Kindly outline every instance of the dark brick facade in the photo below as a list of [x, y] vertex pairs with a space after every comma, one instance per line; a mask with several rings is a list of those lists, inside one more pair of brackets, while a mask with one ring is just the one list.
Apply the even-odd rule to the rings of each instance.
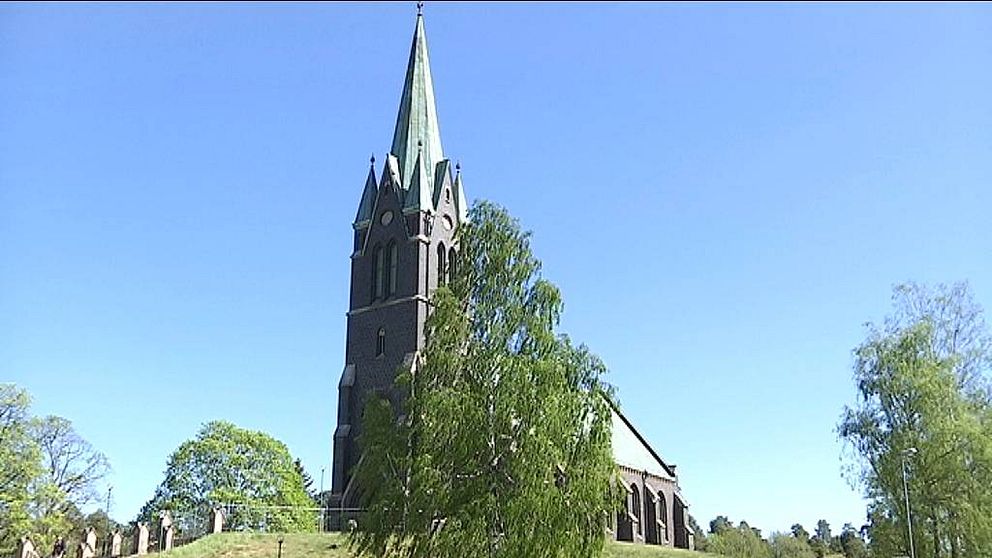
[[[415, 354], [423, 348], [429, 296], [438, 283], [437, 246], [444, 245], [447, 260], [452, 247], [455, 230], [443, 226], [445, 219], [454, 224], [459, 222], [453, 178], [446, 161], [438, 164], [433, 209], [403, 209], [404, 199], [409, 193], [393, 182], [389, 167], [396, 159], [391, 157], [385, 163], [371, 220], [354, 225], [356, 251], [352, 255], [350, 303], [347, 318], [347, 333], [345, 367], [339, 386], [338, 423], [334, 440], [334, 465], [332, 473], [332, 492], [338, 505], [353, 506], [348, 488], [352, 470], [361, 455], [356, 441], [361, 429], [361, 418], [366, 400], [373, 392], [387, 395], [398, 406], [400, 398], [393, 388], [394, 380], [401, 366], [409, 366]], [[377, 246], [384, 248], [393, 242], [397, 248], [396, 291], [389, 296], [373, 301], [374, 252]], [[384, 354], [378, 355], [380, 330], [385, 333]], [[392, 214], [391, 220], [384, 224], [383, 215]]]

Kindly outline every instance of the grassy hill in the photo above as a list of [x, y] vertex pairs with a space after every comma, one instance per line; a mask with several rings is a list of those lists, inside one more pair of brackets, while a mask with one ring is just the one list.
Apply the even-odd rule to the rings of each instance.
[[[346, 538], [339, 534], [294, 534], [224, 533], [217, 535], [210, 535], [185, 546], [173, 550], [165, 554], [169, 558], [273, 558], [277, 557], [278, 539], [283, 538], [282, 558], [353, 558], [352, 554], [348, 552]], [[715, 555], [682, 550], [609, 542], [603, 558], [721, 558]]]

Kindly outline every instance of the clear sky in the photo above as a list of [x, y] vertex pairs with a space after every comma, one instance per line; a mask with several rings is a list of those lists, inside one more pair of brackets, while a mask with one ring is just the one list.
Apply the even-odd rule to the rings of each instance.
[[[445, 154], [461, 162], [467, 195], [503, 203], [534, 235], [533, 247], [567, 302], [562, 328], [605, 359], [625, 411], [665, 459], [677, 464], [684, 492], [701, 524], [722, 513], [770, 532], [798, 522], [864, 523], [863, 502], [844, 480], [835, 427], [843, 407], [854, 400], [851, 350], [864, 338], [864, 322], [885, 317], [895, 283], [969, 281], [978, 302], [992, 312], [992, 4], [951, 4], [434, 4], [424, 8]], [[414, 4], [141, 4], [0, 4], [0, 378], [30, 390], [36, 413], [65, 415], [112, 462], [115, 518], [130, 520], [160, 481], [168, 454], [209, 420], [224, 419], [277, 436], [328, 487], [338, 379], [343, 366], [351, 229], [372, 151], [382, 160], [390, 144], [415, 17]]]

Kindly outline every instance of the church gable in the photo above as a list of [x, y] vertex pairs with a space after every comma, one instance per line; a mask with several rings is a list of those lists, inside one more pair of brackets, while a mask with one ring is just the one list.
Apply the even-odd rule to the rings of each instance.
[[674, 471], [661, 458], [626, 418], [616, 408], [611, 406], [612, 422], [612, 442], [614, 458], [618, 465], [624, 466], [639, 471], [645, 471], [660, 478], [675, 480]]

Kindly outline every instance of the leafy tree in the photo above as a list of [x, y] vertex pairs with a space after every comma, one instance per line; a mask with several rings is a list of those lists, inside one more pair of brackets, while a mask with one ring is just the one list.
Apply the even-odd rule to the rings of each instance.
[[243, 429], [225, 421], [214, 421], [205, 424], [194, 439], [184, 442], [169, 458], [163, 482], [157, 487], [154, 497], [144, 505], [138, 516], [139, 520], [154, 521], [161, 510], [170, 510], [178, 527], [187, 531], [203, 529], [209, 508], [223, 503], [231, 507], [225, 521], [233, 530], [252, 529], [276, 531], [312, 531], [317, 527], [313, 512], [302, 510], [313, 506], [287, 448], [283, 443], [262, 432]]
[[707, 551], [716, 554], [732, 558], [772, 558], [772, 550], [767, 543], [758, 536], [753, 529], [744, 524], [743, 526], [733, 527], [720, 527], [718, 532], [711, 534], [707, 539]]
[[29, 393], [11, 384], [0, 384], [0, 469], [0, 556], [9, 556], [14, 554], [19, 537], [30, 531], [32, 523], [30, 485], [42, 471], [41, 455], [36, 443], [30, 438]]
[[822, 519], [816, 522], [816, 540], [828, 545], [830, 544], [830, 523], [826, 519]]
[[484, 202], [472, 208], [470, 222], [459, 227], [459, 262], [450, 285], [438, 288], [432, 297], [425, 350], [400, 377], [397, 386], [404, 394], [398, 420], [392, 404], [381, 398], [367, 403], [360, 442], [364, 453], [354, 475], [365, 512], [351, 541], [359, 553], [380, 556], [435, 557], [468, 556], [589, 557], [601, 553], [608, 516], [618, 509], [620, 494], [610, 445], [611, 419], [607, 390], [601, 382], [604, 365], [586, 349], [555, 333], [563, 303], [558, 289], [539, 276], [540, 263], [531, 252], [529, 237], [502, 208]]
[[806, 540], [791, 534], [777, 533], [773, 533], [770, 538], [769, 543], [772, 558], [814, 558], [815, 555]]
[[809, 534], [802, 525], [797, 523], [792, 526], [790, 530], [793, 536], [797, 539], [808, 543], [810, 536]]
[[869, 501], [870, 550], [879, 555], [909, 554], [907, 519], [903, 490], [903, 468], [907, 474], [917, 555], [959, 558], [987, 556], [992, 544], [992, 416], [987, 379], [991, 346], [980, 308], [973, 301], [965, 285], [929, 289], [910, 284], [895, 289], [896, 312], [881, 328], [870, 324], [867, 340], [855, 350], [855, 379], [860, 393], [857, 406], [845, 409], [838, 431], [853, 453], [852, 477], [863, 486]]
[[759, 540], [763, 539], [762, 534], [760, 529], [751, 526], [743, 519], [739, 524], [739, 529], [751, 529], [755, 535]]
[[60, 507], [65, 507], [70, 503], [78, 507], [82, 507], [96, 499], [96, 484], [106, 476], [110, 469], [105, 456], [96, 450], [74, 430], [70, 421], [53, 415], [35, 420], [32, 426], [33, 436], [41, 449], [48, 479], [51, 489], [51, 497], [47, 498], [43, 505], [42, 515], [49, 515], [57, 512]]
[[734, 527], [732, 522], [725, 516], [720, 515], [710, 521], [709, 526], [709, 532], [712, 534], [717, 534], [721, 532], [726, 529]]
[[314, 482], [311, 476], [305, 470], [300, 459], [296, 458], [294, 461], [294, 468], [301, 477], [304, 489], [314, 502], [316, 504], [320, 504], [319, 496], [313, 488], [313, 484]]
[[818, 538], [814, 536], [809, 540], [808, 544], [814, 554], [818, 558], [823, 558], [829, 554], [829, 545], [825, 542]]
[[56, 537], [77, 530], [84, 522], [77, 506], [90, 501], [96, 483], [105, 475], [108, 468], [105, 458], [75, 432], [67, 419], [51, 416], [42, 418], [32, 417], [29, 411], [30, 398], [27, 392], [11, 384], [0, 384], [0, 501], [0, 555], [12, 555], [21, 536], [31, 534], [38, 548], [46, 548]]
[[841, 550], [846, 558], [866, 558], [868, 554], [867, 547], [858, 530], [848, 523], [844, 525], [839, 539], [841, 544]]

